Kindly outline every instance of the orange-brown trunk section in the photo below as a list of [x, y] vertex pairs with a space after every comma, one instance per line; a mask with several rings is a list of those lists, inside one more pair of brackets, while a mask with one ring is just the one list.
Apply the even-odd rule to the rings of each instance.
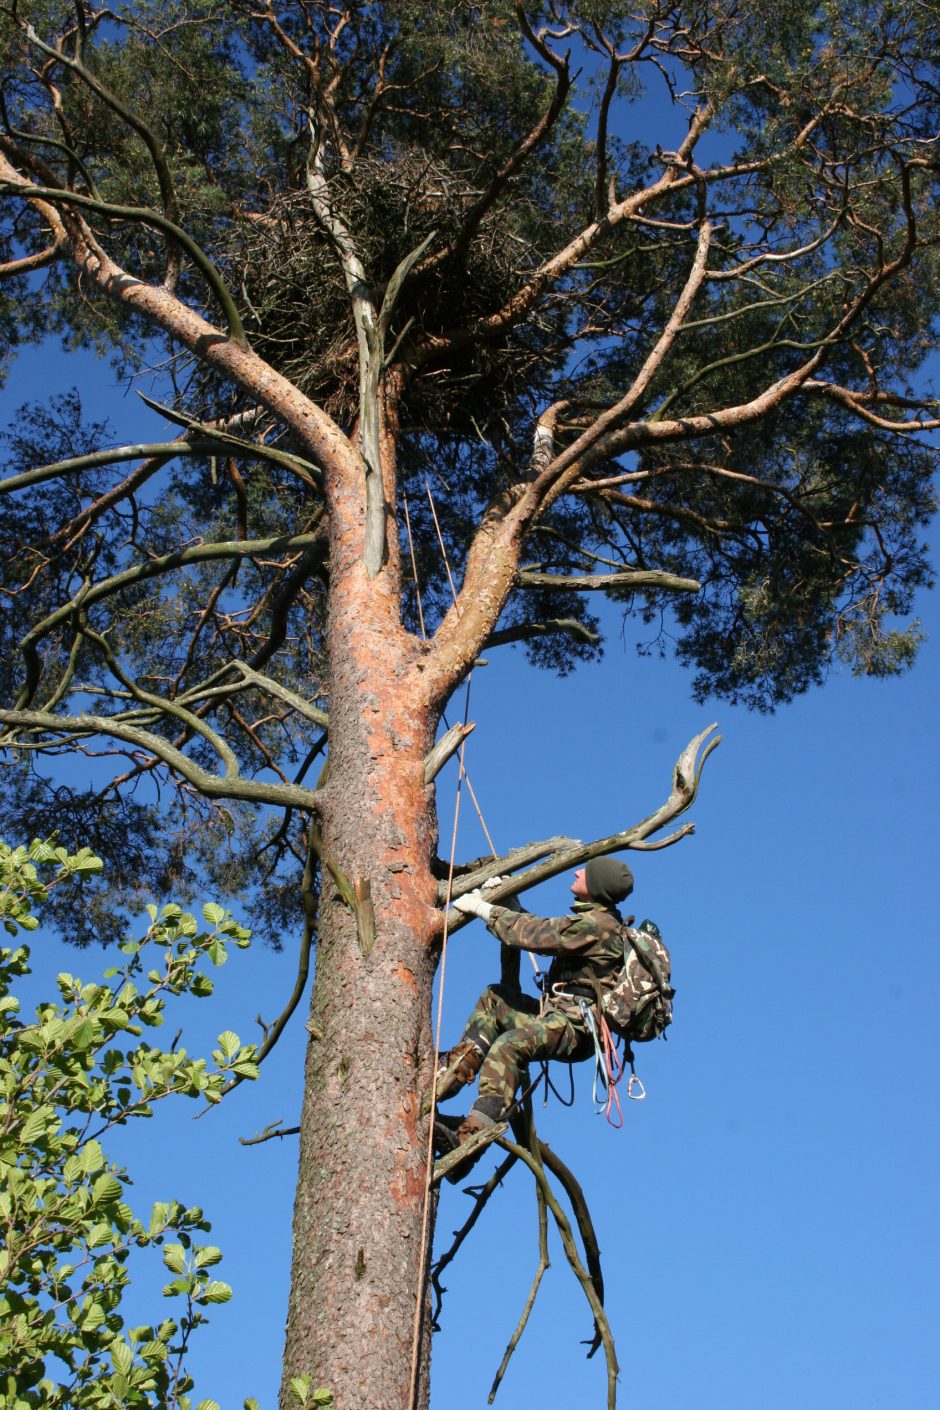
[[[419, 646], [400, 628], [393, 572], [370, 582], [355, 549], [357, 534], [333, 532], [328, 647], [331, 662], [329, 778], [321, 821], [323, 852], [355, 884], [368, 881], [377, 925], [374, 948], [364, 955], [353, 915], [324, 865], [312, 1015], [322, 1038], [311, 1041], [307, 1052], [282, 1408], [295, 1405], [286, 1389], [291, 1376], [306, 1375], [334, 1392], [337, 1410], [408, 1410], [413, 1324], [420, 1277], [427, 1124], [419, 1115], [420, 1097], [429, 1077], [431, 994], [435, 963], [435, 884], [428, 865], [436, 846], [432, 790], [424, 785], [424, 758], [433, 741], [435, 719], [420, 698]], [[422, 1362], [426, 1365], [428, 1329], [424, 1329]]]

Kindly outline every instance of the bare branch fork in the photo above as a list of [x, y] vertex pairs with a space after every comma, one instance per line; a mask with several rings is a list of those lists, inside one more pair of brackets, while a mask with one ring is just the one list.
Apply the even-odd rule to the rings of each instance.
[[239, 1143], [243, 1146], [255, 1146], [276, 1138], [281, 1139], [299, 1134], [300, 1126], [285, 1128], [281, 1126], [283, 1118], [279, 1118], [275, 1121], [267, 1124], [261, 1132], [252, 1137], [238, 1137]]
[[[694, 824], [687, 823], [669, 836], [654, 842], [647, 840], [685, 812], [695, 800], [705, 762], [722, 740], [713, 734], [718, 724], [712, 724], [690, 741], [676, 762], [669, 798], [649, 816], [623, 831], [589, 843], [565, 837], [554, 838], [542, 843], [535, 843], [505, 854], [455, 878], [452, 889], [453, 896], [463, 895], [491, 879], [524, 865], [535, 856], [545, 858], [517, 875], [510, 875], [487, 895], [497, 905], [560, 873], [583, 865], [592, 858], [623, 850], [659, 850], [694, 832]], [[448, 918], [448, 928], [451, 933], [472, 919], [452, 910]], [[446, 900], [446, 887], [440, 885], [439, 898], [442, 903]]]
[[[579, 591], [607, 591], [614, 589], [633, 591], [653, 590], [677, 593], [692, 593], [701, 591], [701, 583], [694, 579], [684, 578], [663, 570], [630, 569], [606, 574], [554, 574], [533, 569], [521, 569], [516, 580], [520, 587], [532, 589], [545, 588], [567, 588]], [[487, 644], [494, 644], [492, 637]]]
[[[547, 1242], [546, 1210], [551, 1212], [560, 1236], [566, 1259], [585, 1295], [594, 1319], [595, 1334], [589, 1343], [589, 1359], [601, 1345], [604, 1350], [607, 1372], [607, 1410], [615, 1410], [619, 1369], [612, 1332], [604, 1307], [604, 1289], [596, 1237], [582, 1189], [572, 1173], [537, 1136], [531, 1104], [528, 1098], [522, 1112], [512, 1122], [514, 1140], [502, 1136], [496, 1142], [528, 1167], [535, 1179], [539, 1230], [539, 1261], [527, 1299], [492, 1385], [488, 1399], [492, 1405], [510, 1359], [528, 1322], [543, 1276], [549, 1265]], [[558, 1178], [570, 1200], [584, 1245], [585, 1257], [583, 1262], [574, 1233], [548, 1178], [546, 1167]]]
[[463, 1243], [479, 1219], [491, 1196], [501, 1184], [518, 1158], [511, 1152], [496, 1168], [487, 1181], [482, 1186], [468, 1187], [463, 1192], [470, 1195], [474, 1202], [471, 1211], [459, 1229], [454, 1231], [452, 1242], [446, 1251], [432, 1264], [430, 1278], [436, 1304], [431, 1314], [433, 1330], [439, 1330], [439, 1320], [443, 1302], [443, 1297], [447, 1290], [441, 1282], [441, 1276], [448, 1265], [452, 1262]]
[[504, 645], [548, 635], [565, 635], [575, 640], [579, 640], [594, 646], [601, 640], [600, 635], [575, 618], [552, 618], [539, 621], [526, 622], [494, 631], [485, 642], [484, 649], [490, 649]]
[[306, 549], [318, 543], [318, 533], [280, 536], [264, 540], [221, 542], [198, 545], [143, 562], [89, 586], [75, 598], [58, 608], [29, 631], [20, 643], [26, 670], [26, 679], [17, 702], [18, 708], [32, 703], [41, 675], [41, 665], [37, 647], [40, 640], [58, 626], [74, 618], [79, 608], [85, 613], [96, 602], [130, 586], [179, 568], [200, 562]]
[[[86, 714], [63, 716], [47, 711], [14, 709], [0, 711], [0, 725], [7, 731], [24, 731], [44, 737], [48, 745], [60, 737], [82, 738], [97, 735], [114, 738], [133, 745], [159, 760], [206, 797], [269, 804], [286, 805], [312, 812], [322, 803], [322, 793], [296, 784], [244, 778], [237, 773], [237, 765], [231, 766], [224, 775], [212, 774], [160, 736], [150, 731], [104, 716]], [[0, 743], [11, 748], [32, 747], [9, 735], [0, 738]], [[217, 735], [212, 742], [220, 754]]]
[[[547, 1215], [550, 1211], [561, 1237], [566, 1260], [583, 1289], [594, 1318], [594, 1337], [587, 1342], [589, 1359], [603, 1345], [608, 1371], [608, 1410], [615, 1406], [617, 1366], [613, 1337], [604, 1308], [604, 1286], [597, 1237], [584, 1193], [572, 1171], [536, 1133], [531, 1099], [527, 1098], [520, 1113], [512, 1120], [513, 1138], [503, 1137], [496, 1142], [508, 1152], [484, 1184], [465, 1188], [474, 1205], [459, 1229], [455, 1230], [451, 1244], [430, 1268], [430, 1282], [434, 1297], [432, 1325], [437, 1330], [446, 1289], [440, 1278], [482, 1215], [483, 1211], [514, 1165], [520, 1162], [528, 1166], [534, 1177], [537, 1207], [539, 1259], [529, 1294], [493, 1381], [488, 1399], [492, 1404], [509, 1363], [528, 1322], [543, 1277], [549, 1266]], [[548, 1172], [557, 1179], [571, 1205], [583, 1249], [583, 1259], [571, 1225], [549, 1183]], [[280, 1132], [267, 1127], [259, 1139], [269, 1139]]]

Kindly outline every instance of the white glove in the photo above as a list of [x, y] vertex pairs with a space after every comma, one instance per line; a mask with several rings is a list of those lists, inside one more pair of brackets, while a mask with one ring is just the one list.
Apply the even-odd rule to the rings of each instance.
[[[500, 875], [488, 880], [482, 884], [480, 890], [484, 897], [489, 893], [511, 879], [508, 875], [504, 876]], [[520, 912], [522, 908], [517, 896], [511, 896], [495, 903], [503, 908], [515, 912]]]
[[483, 899], [481, 891], [477, 889], [453, 900], [453, 907], [464, 914], [476, 916], [486, 923], [493, 908], [491, 904]]

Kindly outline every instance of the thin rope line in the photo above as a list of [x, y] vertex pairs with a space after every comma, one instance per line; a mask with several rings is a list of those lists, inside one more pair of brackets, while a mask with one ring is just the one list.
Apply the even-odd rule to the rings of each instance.
[[[462, 788], [465, 781], [492, 856], [496, 860], [497, 854], [465, 765], [466, 734], [463, 735], [458, 756], [459, 764], [444, 910], [437, 1009], [435, 1027], [432, 1076], [425, 1169], [425, 1180], [419, 1254], [418, 1283], [415, 1305], [408, 1407], [413, 1410], [417, 1393], [418, 1367], [425, 1284], [427, 1272], [431, 1179], [433, 1168], [433, 1136], [437, 1102], [437, 1083], [446, 970], [446, 957]], [[460, 617], [459, 601], [429, 481], [425, 474], [424, 483], [458, 621]], [[421, 588], [417, 571], [407, 498], [403, 490], [406, 529], [416, 590], [422, 640], [426, 640]], [[469, 720], [470, 695], [473, 667], [467, 675], [463, 723], [465, 731]], [[535, 955], [527, 951], [537, 976], [539, 971]]]
[[[449, 918], [454, 871], [462, 786], [465, 776], [464, 759], [465, 739], [461, 744], [449, 862], [442, 937], [439, 986], [434, 1041], [434, 1049], [426, 1158], [422, 1222], [419, 1250], [418, 1282], [413, 1333], [411, 1371], [408, 1406], [413, 1410], [417, 1391], [418, 1365], [428, 1250], [429, 1215], [431, 1198], [431, 1179], [433, 1164], [433, 1137], [437, 1100], [437, 1083], [444, 994]], [[465, 702], [465, 724], [469, 713], [469, 707], [471, 674], [468, 678]]]
[[424, 482], [440, 547], [450, 586], [458, 619], [461, 615], [457, 594], [448, 558], [441, 531], [435, 504], [428, 479], [425, 474]]
[[417, 569], [410, 519], [407, 495], [402, 487], [402, 497], [411, 564], [415, 586], [421, 639], [426, 642], [427, 637], [423, 612], [422, 595]]
[[[460, 611], [454, 582], [441, 532], [435, 502], [428, 478], [425, 474], [424, 482], [441, 551], [451, 590], [455, 608], [459, 619]], [[491, 854], [494, 861], [499, 857], [487, 825], [468, 772], [464, 766], [463, 773], [471, 799]], [[535, 975], [540, 976], [539, 965], [532, 951], [527, 951]], [[413, 547], [411, 543], [410, 527], [406, 518], [413, 562]], [[469, 685], [473, 672], [472, 667], [468, 679], [468, 702], [469, 700]], [[468, 723], [466, 711], [464, 724]], [[419, 603], [421, 595], [418, 585]], [[443, 721], [447, 724], [446, 713]], [[464, 754], [461, 748], [461, 760]]]
[[488, 829], [470, 779], [469, 774], [465, 774], [467, 787], [479, 821], [483, 831], [493, 859], [495, 860], [499, 857]]
[[[402, 497], [409, 550], [415, 585], [421, 637], [423, 641], [427, 640], [423, 610], [423, 596], [417, 570], [407, 495], [403, 487]], [[454, 582], [441, 532], [433, 494], [427, 476], [423, 477], [440, 548], [455, 606], [459, 615], [459, 606]], [[468, 771], [464, 768], [464, 775], [472, 802], [492, 857], [496, 859], [498, 855], [470, 778]], [[446, 713], [443, 721], [447, 724]]]

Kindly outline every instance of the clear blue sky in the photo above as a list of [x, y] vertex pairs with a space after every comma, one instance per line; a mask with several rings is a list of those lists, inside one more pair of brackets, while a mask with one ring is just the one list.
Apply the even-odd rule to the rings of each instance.
[[[940, 1405], [937, 1081], [940, 960], [935, 832], [940, 616], [935, 596], [918, 605], [929, 635], [915, 673], [897, 682], [860, 682], [835, 671], [826, 686], [771, 718], [689, 700], [689, 679], [669, 662], [641, 661], [615, 621], [605, 660], [562, 682], [528, 670], [521, 652], [503, 648], [474, 679], [469, 770], [499, 848], [557, 832], [596, 837], [634, 822], [667, 796], [673, 761], [691, 736], [716, 719], [725, 740], [706, 768], [692, 837], [666, 852], [634, 856], [637, 914], [654, 916], [672, 950], [677, 997], [671, 1037], [638, 1053], [649, 1100], [628, 1108], [624, 1130], [615, 1133], [591, 1111], [588, 1067], [578, 1069], [576, 1108], [536, 1111], [541, 1132], [583, 1177], [604, 1249], [609, 1311], [622, 1363], [622, 1405], [670, 1410], [932, 1410]], [[235, 1410], [247, 1394], [274, 1408], [284, 1321], [296, 1152], [291, 1140], [245, 1150], [235, 1140], [278, 1117], [292, 1125], [299, 1109], [303, 1035], [300, 1015], [255, 1084], [243, 1086], [222, 1110], [194, 1123], [188, 1106], [140, 1124], [111, 1152], [131, 1165], [137, 1208], [170, 1196], [207, 1207], [235, 1297], [200, 1335], [193, 1362], [199, 1393]], [[536, 1260], [536, 1212], [529, 1176], [515, 1170], [448, 1272], [443, 1329], [436, 1340], [432, 1410], [478, 1410], [525, 1297]], [[510, 1410], [536, 1405], [603, 1405], [603, 1357], [586, 1364], [580, 1342], [592, 1332], [589, 1312], [554, 1239], [553, 1265], [496, 1403]], [[190, 1004], [186, 1043], [195, 1052], [228, 1027], [249, 1038], [256, 1014], [275, 1016], [292, 984], [292, 941], [279, 956], [258, 946], [229, 960], [211, 1004]], [[444, 1042], [454, 1039], [475, 996], [498, 972], [496, 945], [478, 922], [454, 939], [448, 962]], [[25, 398], [43, 395], [64, 366], [53, 356], [23, 359], [2, 396], [4, 422]], [[93, 979], [107, 961], [95, 953], [77, 954], [46, 938], [35, 945], [37, 997], [60, 967]], [[154, 1321], [170, 1309], [158, 1297], [163, 1269], [143, 1259], [130, 1319]], [[63, 377], [108, 403], [106, 372], [83, 357]], [[119, 435], [148, 435], [156, 424], [125, 399], [111, 412]], [[438, 1221], [441, 1241], [461, 1222], [470, 1202], [448, 1185]], [[569, 902], [562, 878], [527, 897], [532, 909], [559, 914]], [[452, 764], [440, 779], [442, 835], [448, 834], [456, 772]], [[486, 849], [470, 809], [464, 806], [460, 853]]]

